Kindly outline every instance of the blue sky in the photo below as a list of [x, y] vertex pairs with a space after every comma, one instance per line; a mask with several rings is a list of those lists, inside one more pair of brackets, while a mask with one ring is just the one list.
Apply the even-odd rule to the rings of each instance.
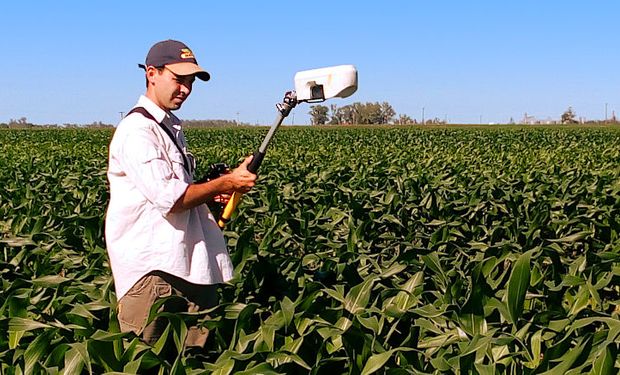
[[[118, 123], [119, 112], [130, 109], [144, 89], [144, 78], [136, 64], [142, 62], [152, 43], [169, 38], [184, 41], [192, 48], [200, 64], [212, 74], [212, 80], [205, 84], [197, 82], [191, 97], [177, 114], [184, 119], [237, 119], [248, 123], [271, 124], [276, 114], [274, 106], [292, 88], [295, 71], [341, 64], [355, 64], [359, 73], [359, 88], [355, 96], [331, 102], [340, 106], [356, 102], [389, 102], [398, 113], [420, 119], [424, 107], [425, 119], [436, 117], [457, 123], [498, 122], [521, 119], [526, 112], [539, 118], [557, 118], [570, 104], [579, 117], [604, 119], [606, 102], [610, 118], [613, 110], [620, 111], [620, 2], [611, 0], [591, 1], [474, 1], [290, 1], [286, 2], [266, 1], [81, 1], [25, 1], [4, 3], [0, 20], [0, 123], [23, 117], [34, 123]], [[309, 106], [301, 103], [284, 123], [309, 123]]]

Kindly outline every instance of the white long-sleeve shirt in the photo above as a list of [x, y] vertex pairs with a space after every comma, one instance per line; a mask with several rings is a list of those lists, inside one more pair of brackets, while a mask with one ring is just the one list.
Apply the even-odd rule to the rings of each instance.
[[[107, 175], [110, 186], [110, 200], [106, 215], [105, 230], [106, 242], [118, 300], [144, 275], [155, 270], [163, 271], [196, 284], [213, 284], [229, 281], [233, 275], [233, 266], [227, 251], [224, 237], [214, 217], [205, 204], [179, 213], [170, 213], [171, 208], [184, 193], [193, 179], [193, 167], [188, 172], [184, 167], [184, 159], [181, 152], [158, 123], [138, 113], [132, 113], [121, 121], [116, 130], [109, 147], [109, 162]], [[193, 162], [193, 158], [187, 151], [187, 145], [178, 118], [160, 108], [145, 96], [141, 96], [135, 107], [143, 107], [158, 121], [171, 130], [187, 159]]]

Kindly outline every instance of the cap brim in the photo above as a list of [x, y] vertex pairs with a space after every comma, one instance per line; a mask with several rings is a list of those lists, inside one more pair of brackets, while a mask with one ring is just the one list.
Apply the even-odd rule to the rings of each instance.
[[175, 74], [183, 76], [188, 75], [194, 75], [198, 78], [204, 81], [208, 81], [210, 78], [210, 74], [196, 64], [188, 62], [183, 62], [179, 63], [169, 64], [165, 66]]

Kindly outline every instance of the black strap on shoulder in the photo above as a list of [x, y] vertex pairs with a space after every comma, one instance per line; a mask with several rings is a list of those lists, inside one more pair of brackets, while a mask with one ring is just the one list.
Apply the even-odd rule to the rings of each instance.
[[144, 107], [135, 107], [129, 111], [126, 116], [127, 116], [133, 113], [139, 113], [145, 117], [157, 123], [168, 136], [175, 145], [179, 151], [183, 158], [183, 165], [185, 170], [190, 174], [190, 164], [185, 154], [182, 149], [176, 141], [174, 136], [168, 127], [161, 123], [156, 120], [152, 114], [147, 111]]

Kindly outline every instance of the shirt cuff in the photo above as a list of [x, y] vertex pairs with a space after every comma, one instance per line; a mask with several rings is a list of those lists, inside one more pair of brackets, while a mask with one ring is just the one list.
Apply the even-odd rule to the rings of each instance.
[[180, 198], [184, 195], [186, 191], [190, 184], [178, 179], [170, 179], [165, 182], [156, 198], [153, 202], [157, 210], [161, 212], [162, 216], [167, 216], [172, 208]]

